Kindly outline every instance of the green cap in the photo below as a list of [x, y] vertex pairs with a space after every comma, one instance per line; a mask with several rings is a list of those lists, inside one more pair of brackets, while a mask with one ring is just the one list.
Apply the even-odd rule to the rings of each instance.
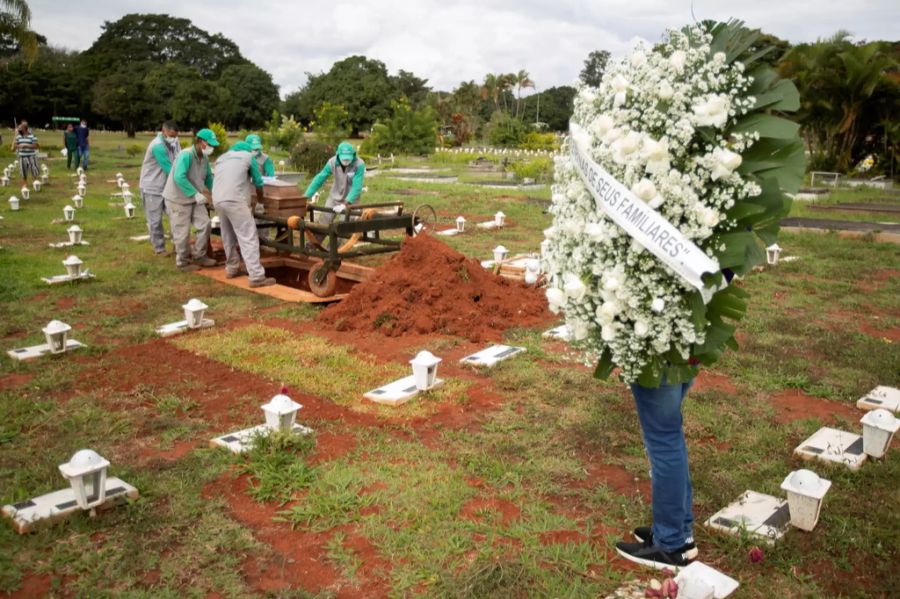
[[342, 159], [349, 158], [351, 159], [356, 157], [356, 151], [352, 145], [348, 142], [343, 142], [339, 144], [336, 152], [338, 159]]
[[214, 132], [211, 129], [205, 128], [197, 131], [196, 137], [205, 141], [210, 145], [214, 147], [219, 146], [219, 143]]
[[256, 134], [249, 134], [245, 139], [246, 142], [250, 144], [252, 150], [262, 150], [262, 145], [260, 136]]

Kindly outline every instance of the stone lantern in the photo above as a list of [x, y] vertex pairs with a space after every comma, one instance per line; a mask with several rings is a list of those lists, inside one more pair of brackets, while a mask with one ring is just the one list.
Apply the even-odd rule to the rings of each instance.
[[74, 220], [75, 212], [75, 208], [70, 205], [66, 205], [63, 209], [64, 217], [65, 222], [70, 222]]
[[203, 320], [204, 313], [208, 306], [199, 300], [194, 298], [182, 306], [184, 311], [186, 321], [187, 321], [188, 328], [200, 328]]
[[83, 207], [83, 204], [84, 200], [82, 196], [77, 194], [72, 197], [72, 201], [76, 209], [79, 209]]
[[429, 389], [434, 386], [436, 378], [438, 364], [443, 360], [435, 356], [428, 351], [421, 351], [409, 362], [412, 366], [414, 380], [417, 389], [424, 391]]
[[106, 486], [107, 472], [110, 462], [91, 449], [82, 449], [75, 453], [69, 462], [60, 465], [59, 469], [62, 474], [69, 482], [74, 492], [76, 501], [79, 507], [84, 510], [91, 510], [91, 516], [95, 514], [95, 508], [106, 501]]
[[83, 261], [74, 255], [71, 255], [62, 262], [69, 276], [75, 278], [81, 276], [82, 272]]
[[134, 218], [135, 212], [135, 205], [129, 200], [124, 206], [125, 216], [129, 219]]
[[505, 223], [505, 219], [506, 215], [502, 211], [498, 211], [494, 216], [494, 222], [497, 227], [503, 227]]
[[824, 497], [830, 488], [832, 482], [821, 478], [810, 470], [802, 469], [790, 473], [783, 482], [781, 487], [787, 494], [791, 523], [794, 527], [807, 531], [813, 531], [818, 521]]
[[864, 453], [874, 458], [880, 458], [884, 456], [890, 446], [892, 440], [900, 425], [900, 420], [887, 410], [883, 409], [877, 409], [866, 413], [860, 421], [863, 425], [863, 449]]
[[288, 433], [293, 429], [298, 410], [303, 406], [295, 402], [285, 394], [280, 394], [275, 396], [266, 404], [261, 407], [265, 415], [266, 425], [270, 430]]
[[503, 261], [506, 257], [508, 253], [508, 249], [501, 245], [496, 246], [493, 251], [495, 263], [499, 263]]
[[777, 243], [771, 245], [766, 248], [767, 263], [770, 265], [776, 265], [778, 262], [781, 251], [782, 253], [782, 249]]
[[13, 211], [18, 211], [20, 208], [20, 200], [15, 196], [11, 196], [8, 201], [10, 205], [10, 209]]
[[76, 245], [80, 244], [82, 239], [83, 233], [82, 229], [77, 225], [71, 225], [67, 230], [67, 231], [71, 245]]
[[72, 326], [57, 320], [52, 320], [41, 330], [45, 335], [51, 353], [56, 354], [64, 353], [66, 351], [68, 334]]
[[456, 227], [458, 232], [460, 233], [464, 232], [466, 220], [463, 216], [459, 216], [456, 220]]

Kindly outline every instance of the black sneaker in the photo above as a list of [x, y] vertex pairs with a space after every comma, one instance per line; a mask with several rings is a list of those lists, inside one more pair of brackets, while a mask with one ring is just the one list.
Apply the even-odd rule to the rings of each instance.
[[690, 564], [691, 558], [686, 553], [679, 551], [667, 552], [651, 544], [642, 542], [637, 543], [617, 542], [616, 547], [618, 554], [630, 561], [659, 570], [670, 569], [677, 573], [680, 568], [685, 567]]
[[[639, 541], [652, 544], [653, 536], [651, 527], [636, 527], [633, 532], [634, 537]], [[693, 537], [688, 537], [686, 543], [677, 551], [684, 553], [692, 560], [697, 559], [699, 552], [696, 546]]]

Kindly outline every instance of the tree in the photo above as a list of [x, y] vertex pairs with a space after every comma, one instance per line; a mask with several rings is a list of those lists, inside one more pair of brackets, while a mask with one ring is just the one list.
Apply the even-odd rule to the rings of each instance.
[[26, 118], [36, 125], [50, 124], [52, 116], [82, 116], [93, 118], [90, 102], [90, 89], [94, 80], [77, 69], [77, 53], [40, 45], [36, 58], [31, 63], [21, 51], [0, 65], [0, 121], [9, 124], [13, 118]]
[[344, 106], [332, 104], [328, 102], [324, 102], [315, 112], [315, 119], [311, 124], [314, 131], [319, 139], [329, 145], [335, 147], [344, 139], [349, 136], [350, 132], [348, 124], [349, 118], [349, 114]]
[[521, 90], [524, 88], [535, 88], [535, 83], [531, 80], [528, 72], [524, 70], [520, 70], [515, 76], [516, 94], [516, 115], [517, 119], [520, 115], [521, 103]]
[[227, 125], [236, 128], [255, 128], [263, 125], [273, 110], [278, 107], [280, 100], [277, 86], [273, 82], [271, 75], [251, 63], [226, 66], [218, 80], [219, 85], [230, 93], [231, 98], [230, 113], [221, 117]]
[[177, 18], [162, 14], [129, 14], [114, 22], [106, 21], [102, 27], [103, 32], [90, 48], [83, 53], [83, 58], [93, 73], [99, 74], [116, 70], [120, 66], [141, 62], [153, 62], [160, 63], [175, 62], [192, 67], [204, 78], [218, 77], [227, 66], [249, 62], [241, 55], [237, 45], [220, 34], [211, 34], [194, 26], [189, 19]]
[[39, 39], [46, 43], [46, 39], [30, 30], [31, 12], [26, 0], [0, 0], [0, 50], [3, 56], [9, 56], [21, 51], [26, 61], [31, 64], [37, 56]]
[[584, 67], [580, 74], [580, 80], [586, 85], [594, 87], [599, 86], [610, 58], [610, 53], [605, 50], [597, 50], [590, 53], [584, 63]]
[[422, 155], [433, 153], [437, 134], [437, 118], [432, 108], [427, 106], [420, 109], [413, 109], [405, 97], [392, 103], [392, 113], [390, 117], [375, 125], [371, 135], [363, 143], [361, 150], [367, 154], [392, 152]]
[[569, 121], [572, 115], [574, 98], [576, 91], [574, 87], [568, 86], [561, 86], [548, 89], [524, 98], [523, 119], [529, 122], [532, 117], [537, 117], [537, 103], [540, 102], [540, 111], [539, 115], [540, 121], [547, 124], [547, 128], [552, 131], [564, 131], [568, 130]]
[[177, 87], [170, 103], [172, 116], [183, 130], [191, 128], [197, 129], [206, 127], [207, 123], [219, 121], [222, 114], [228, 114], [232, 100], [230, 93], [213, 81], [198, 79], [180, 83]]
[[401, 69], [396, 76], [391, 77], [391, 80], [394, 84], [399, 95], [405, 96], [413, 107], [418, 107], [424, 104], [428, 96], [430, 89], [427, 85], [427, 79], [418, 78], [412, 73]]
[[158, 111], [159, 97], [144, 83], [144, 74], [140, 68], [131, 67], [101, 78], [93, 87], [93, 108], [97, 113], [122, 124], [129, 137], [135, 137], [135, 130], [154, 118]]
[[391, 113], [391, 102], [400, 96], [396, 83], [390, 78], [383, 62], [369, 59], [363, 56], [352, 56], [334, 64], [327, 73], [308, 74], [309, 79], [304, 87], [288, 96], [281, 111], [293, 115], [307, 124], [314, 118], [314, 112], [324, 101], [342, 105], [347, 109], [352, 133], [356, 134], [371, 127], [377, 120], [386, 118]]

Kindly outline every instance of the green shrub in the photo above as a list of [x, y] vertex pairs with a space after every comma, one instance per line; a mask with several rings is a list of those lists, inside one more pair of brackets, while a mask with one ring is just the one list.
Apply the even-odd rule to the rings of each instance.
[[416, 110], [412, 109], [407, 99], [404, 97], [392, 103], [392, 115], [382, 122], [377, 123], [373, 128], [372, 133], [362, 144], [360, 152], [368, 155], [392, 153], [398, 153], [424, 155], [433, 153], [437, 137], [438, 122], [434, 111], [428, 106]]
[[292, 117], [280, 115], [280, 124], [276, 126], [278, 114], [273, 112], [273, 120], [269, 122], [267, 131], [261, 134], [264, 144], [270, 148], [275, 147], [285, 150], [293, 148], [303, 139], [305, 132], [305, 128]]
[[335, 146], [350, 135], [349, 114], [344, 105], [340, 104], [333, 104], [328, 102], [324, 102], [315, 110], [314, 119], [310, 124], [310, 128], [320, 140]]
[[486, 127], [486, 139], [490, 145], [502, 147], [518, 147], [526, 135], [526, 126], [521, 120], [513, 117], [502, 111], [495, 111]]
[[294, 146], [290, 155], [290, 161], [293, 167], [299, 171], [304, 172], [311, 176], [324, 166], [324, 165], [335, 153], [336, 147], [323, 141], [316, 139], [305, 139]]
[[555, 133], [541, 133], [533, 131], [526, 134], [518, 147], [529, 150], [538, 150], [555, 151], [559, 149], [560, 145], [559, 141]]
[[221, 155], [228, 151], [230, 144], [228, 141], [228, 134], [224, 124], [215, 122], [210, 122], [207, 127], [214, 132], [219, 145], [215, 148], [214, 155], [217, 156]]
[[130, 157], [134, 157], [140, 155], [143, 150], [140, 145], [134, 144], [130, 144], [126, 149], [126, 154]]
[[531, 160], [516, 162], [510, 166], [518, 179], [532, 178], [536, 181], [548, 181], [552, 179], [554, 164], [553, 159], [549, 157], [540, 157]]

